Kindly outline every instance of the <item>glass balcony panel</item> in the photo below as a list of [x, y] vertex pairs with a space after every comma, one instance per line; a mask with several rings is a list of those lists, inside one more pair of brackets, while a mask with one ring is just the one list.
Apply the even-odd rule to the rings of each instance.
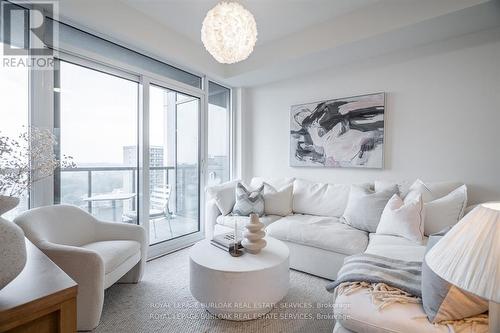
[[214, 185], [229, 181], [230, 177], [230, 123], [231, 119], [230, 114], [231, 110], [230, 105], [230, 90], [213, 82], [209, 82], [208, 127], [208, 157], [207, 161], [208, 185]]
[[150, 86], [150, 177], [149, 181], [150, 193], [150, 243], [154, 244], [199, 231], [199, 135], [199, 99], [158, 86]]

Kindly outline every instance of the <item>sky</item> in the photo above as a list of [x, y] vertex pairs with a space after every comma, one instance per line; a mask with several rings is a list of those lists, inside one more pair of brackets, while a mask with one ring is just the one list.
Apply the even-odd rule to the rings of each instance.
[[[23, 68], [6, 68], [0, 65], [0, 135], [12, 137], [17, 137], [23, 129], [22, 126], [27, 124], [28, 118], [28, 71]], [[0, 47], [3, 51], [3, 44], [0, 42]]]
[[[61, 62], [61, 150], [63, 154], [72, 156], [77, 164], [110, 164], [119, 165], [123, 163], [123, 146], [137, 145], [138, 107], [138, 99], [139, 87], [138, 83], [68, 63]], [[23, 69], [10, 69], [0, 68], [0, 131], [3, 135], [16, 136], [28, 120], [28, 72]], [[199, 100], [178, 104], [177, 127], [178, 144], [177, 155], [179, 163], [196, 163], [198, 154], [198, 116]], [[228, 151], [227, 122], [227, 110], [215, 105], [209, 105], [209, 155], [226, 155]], [[150, 145], [163, 146], [165, 128], [164, 111], [164, 96], [166, 89], [152, 87], [150, 97]]]
[[123, 160], [123, 146], [136, 145], [137, 137], [138, 83], [68, 63], [62, 61], [60, 74], [61, 128], [61, 152], [74, 158], [75, 162], [79, 164], [97, 163], [112, 164], [121, 164]]

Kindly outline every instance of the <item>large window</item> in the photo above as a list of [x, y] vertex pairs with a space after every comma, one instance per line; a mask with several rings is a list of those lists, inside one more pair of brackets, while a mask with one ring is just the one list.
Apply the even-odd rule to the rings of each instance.
[[[58, 32], [57, 45], [46, 41], [47, 47], [55, 49], [55, 70], [39, 71], [3, 69], [0, 76], [0, 135], [18, 136], [24, 125], [53, 129], [57, 139], [55, 151], [58, 158], [72, 157], [76, 167], [56, 169], [52, 187], [49, 179], [36, 185], [31, 200], [35, 206], [56, 203], [66, 203], [78, 206], [100, 219], [120, 223], [138, 223], [148, 227], [152, 255], [158, 255], [203, 238], [201, 222], [203, 186], [229, 181], [231, 174], [231, 101], [229, 89], [212, 82], [203, 87], [203, 75], [189, 72], [88, 33], [54, 21]], [[19, 25], [21, 33], [15, 36], [26, 36], [25, 23]], [[28, 208], [28, 199], [19, 206], [20, 210]]]
[[230, 180], [231, 155], [230, 157], [231, 139], [230, 131], [231, 125], [230, 90], [213, 82], [209, 82], [208, 115], [208, 152], [207, 161], [208, 185], [213, 185]]
[[[19, 135], [28, 129], [29, 121], [29, 69], [23, 66], [11, 67], [4, 65], [0, 65], [0, 136], [19, 141]], [[24, 30], [25, 23], [24, 20], [23, 9], [19, 7], [19, 10], [14, 11], [10, 21], [11, 34], [9, 40], [2, 34], [0, 34], [0, 53], [3, 58], [4, 42], [14, 47], [22, 47], [25, 41]], [[29, 202], [28, 193], [25, 192], [20, 199], [20, 204], [14, 209], [3, 216], [10, 220], [29, 207]]]
[[[138, 94], [139, 84], [133, 81], [63, 61], [59, 61], [59, 69], [56, 74], [59, 85], [55, 87], [56, 100], [58, 98], [55, 123], [60, 135], [60, 152], [62, 156], [72, 156], [77, 168], [61, 169], [55, 191], [55, 201], [77, 205], [104, 220], [121, 221], [136, 210], [137, 204], [138, 108]], [[128, 218], [136, 222], [136, 218]]]

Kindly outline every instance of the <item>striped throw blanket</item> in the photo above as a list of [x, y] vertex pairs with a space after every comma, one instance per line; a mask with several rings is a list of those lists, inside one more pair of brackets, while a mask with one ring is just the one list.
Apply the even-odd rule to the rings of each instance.
[[345, 258], [343, 267], [339, 271], [337, 280], [330, 283], [325, 288], [336, 295], [347, 294], [363, 288], [368, 289], [372, 296], [374, 303], [378, 302], [380, 307], [384, 307], [395, 302], [400, 303], [419, 303], [421, 295], [421, 262], [410, 262], [398, 260], [370, 254], [363, 253]]

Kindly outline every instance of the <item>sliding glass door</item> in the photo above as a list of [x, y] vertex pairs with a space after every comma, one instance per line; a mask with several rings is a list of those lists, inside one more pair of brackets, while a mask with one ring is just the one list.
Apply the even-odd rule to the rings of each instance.
[[59, 157], [71, 156], [76, 165], [74, 168], [62, 169], [55, 175], [55, 202], [73, 204], [86, 210], [100, 219], [108, 221], [138, 223], [137, 214], [138, 144], [138, 127], [139, 83], [122, 77], [65, 61], [58, 61], [58, 69], [55, 74], [55, 132], [59, 134]]
[[85, 60], [76, 60], [68, 56], [69, 60], [58, 60], [54, 78], [54, 126], [58, 139], [57, 153], [61, 158], [72, 157], [77, 167], [59, 169], [54, 178], [54, 202], [72, 204], [82, 208], [102, 220], [120, 223], [143, 224], [147, 229], [150, 245], [154, 246], [153, 255], [158, 255], [201, 237], [200, 217], [201, 185], [201, 123], [202, 95], [178, 88], [174, 89], [175, 85], [145, 77], [135, 77]]
[[200, 207], [200, 105], [200, 98], [189, 95], [157, 85], [151, 85], [149, 91], [149, 206], [150, 244], [156, 244], [200, 231], [199, 219]]

